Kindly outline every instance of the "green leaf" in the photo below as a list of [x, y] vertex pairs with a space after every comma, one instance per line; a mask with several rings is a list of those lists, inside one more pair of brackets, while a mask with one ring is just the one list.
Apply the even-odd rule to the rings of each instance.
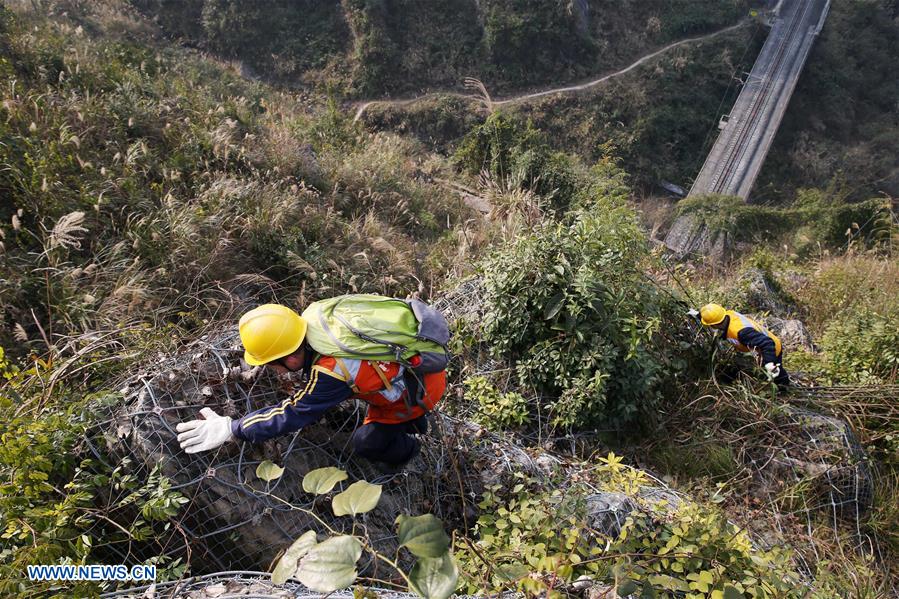
[[398, 525], [399, 547], [404, 546], [417, 557], [425, 557], [434, 558], [442, 556], [448, 549], [450, 541], [444, 530], [442, 522], [430, 513], [415, 517], [410, 517], [403, 515], [398, 516], [396, 520]]
[[295, 577], [309, 589], [319, 592], [332, 592], [347, 587], [355, 581], [357, 574], [355, 565], [361, 555], [362, 547], [358, 539], [348, 534], [330, 538], [312, 547], [301, 560]]
[[256, 475], [258, 478], [267, 482], [280, 478], [284, 472], [284, 468], [281, 467], [268, 460], [265, 460], [258, 465], [256, 469]]
[[515, 582], [527, 576], [530, 572], [530, 568], [520, 563], [511, 563], [497, 566], [494, 571], [497, 576], [504, 582]]
[[740, 592], [737, 588], [731, 585], [726, 585], [723, 592], [724, 599], [744, 599], [744, 594]]
[[289, 547], [276, 566], [272, 574], [272, 582], [275, 584], [283, 584], [289, 578], [295, 575], [298, 568], [298, 561], [313, 547], [317, 544], [316, 532], [311, 530], [302, 535]]
[[410, 572], [411, 590], [425, 599], [447, 599], [452, 595], [456, 588], [459, 572], [454, 560], [448, 552], [442, 556], [435, 558], [422, 558], [418, 560]]
[[633, 594], [638, 590], [638, 586], [636, 582], [632, 580], [628, 579], [621, 583], [618, 587], [616, 591], [618, 595], [622, 597], [626, 597]]
[[657, 595], [652, 585], [647, 582], [643, 584], [640, 599], [656, 599]]
[[305, 492], [319, 495], [329, 493], [337, 483], [349, 478], [346, 472], [336, 467], [326, 467], [313, 470], [307, 473], [304, 477], [302, 483], [302, 487]]
[[561, 310], [565, 303], [565, 295], [563, 292], [559, 292], [552, 297], [547, 304], [544, 311], [544, 320], [550, 320], [556, 316]]
[[381, 495], [381, 485], [372, 484], [365, 481], [358, 481], [351, 485], [344, 491], [335, 496], [332, 501], [332, 508], [336, 516], [351, 515], [355, 515], [370, 511], [376, 507]]

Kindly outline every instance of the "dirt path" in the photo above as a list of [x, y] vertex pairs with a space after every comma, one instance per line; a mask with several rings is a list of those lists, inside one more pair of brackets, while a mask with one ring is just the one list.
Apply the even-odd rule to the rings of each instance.
[[[581, 91], [595, 86], [608, 80], [625, 74], [658, 56], [680, 46], [710, 39], [735, 30], [747, 24], [750, 20], [742, 20], [736, 24], [698, 37], [689, 38], [674, 42], [643, 56], [625, 68], [606, 74], [598, 78], [570, 86], [552, 88], [511, 96], [506, 98], [490, 100], [490, 105], [497, 106], [512, 104], [526, 101], [550, 95]], [[354, 121], [358, 121], [367, 109], [373, 105], [396, 106], [403, 106], [434, 97], [453, 97], [482, 100], [479, 96], [457, 92], [446, 91], [442, 92], [432, 92], [411, 98], [391, 100], [375, 100], [358, 103]]]

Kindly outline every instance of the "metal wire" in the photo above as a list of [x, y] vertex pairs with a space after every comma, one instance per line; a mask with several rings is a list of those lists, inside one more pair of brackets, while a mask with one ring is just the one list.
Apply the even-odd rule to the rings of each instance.
[[[305, 531], [350, 533], [362, 525], [382, 553], [394, 555], [397, 543], [394, 521], [397, 514], [433, 513], [452, 529], [469, 530], [477, 513], [473, 506], [485, 486], [507, 480], [517, 472], [542, 473], [547, 468], [585, 468], [544, 453], [539, 461], [524, 451], [513, 436], [486, 431], [469, 423], [466, 415], [433, 414], [430, 439], [424, 439], [422, 454], [400, 474], [382, 474], [352, 455], [349, 436], [361, 422], [364, 407], [349, 402], [298, 434], [260, 444], [228, 444], [216, 452], [188, 455], [179, 449], [174, 428], [178, 422], [195, 418], [203, 406], [234, 418], [285, 399], [284, 382], [268, 372], [239, 365], [240, 345], [235, 330], [215, 331], [186, 347], [180, 355], [162, 359], [152, 368], [121, 382], [123, 400], [103, 414], [85, 439], [86, 450], [102, 465], [121, 463], [138, 481], [147, 481], [155, 469], [189, 500], [175, 517], [156, 525], [156, 537], [144, 542], [109, 543], [103, 548], [120, 563], [162, 555], [184, 560], [194, 578], [156, 585], [157, 597], [186, 596], [204, 584], [243, 584], [244, 597], [314, 596], [295, 583], [273, 588], [265, 573], [279, 553]], [[850, 424], [808, 409], [829, 404], [882, 406], [883, 393], [899, 396], [899, 386], [872, 388], [822, 387], [795, 389], [788, 409], [774, 422], [764, 422], [751, 431], [754, 437], [745, 459], [774, 522], [787, 537], [791, 519], [801, 518], [808, 538], [814, 535], [824, 513], [829, 517], [835, 535], [850, 526], [858, 551], [877, 545], [861, 524], [873, 500], [873, 474]], [[350, 482], [362, 479], [384, 485], [380, 508], [357, 519], [334, 517], [326, 500], [302, 492], [301, 478], [313, 468], [336, 465], [348, 471]], [[482, 317], [483, 284], [474, 278], [437, 303], [451, 321], [462, 320], [478, 325]], [[491, 358], [470, 364], [466, 355], [466, 367], [514, 387], [514, 372]], [[136, 516], [125, 508], [115, 508], [131, 490], [110, 487], [108, 495], [100, 498], [125, 525]], [[269, 483], [259, 480], [254, 471], [263, 460], [271, 460], [285, 468], [283, 476]], [[658, 479], [641, 496], [663, 498], [673, 508], [680, 498]], [[813, 543], [797, 554], [797, 563], [808, 572], [817, 560]], [[899, 406], [874, 411], [874, 416], [895, 420]], [[141, 589], [111, 592], [110, 597], [124, 597]], [[407, 597], [407, 593], [381, 591], [385, 597]], [[620, 514], [609, 512], [607, 521], [620, 522]], [[373, 564], [362, 563], [359, 570], [366, 576]], [[251, 585], [263, 585], [248, 595]]]
[[[256, 571], [269, 569], [279, 553], [308, 529], [325, 536], [335, 533], [351, 534], [363, 528], [381, 553], [393, 556], [397, 551], [395, 519], [398, 514], [432, 513], [452, 529], [464, 529], [474, 525], [472, 502], [481, 494], [485, 481], [497, 482], [517, 471], [539, 471], [532, 457], [499, 436], [490, 434], [463, 420], [433, 412], [431, 432], [423, 441], [421, 454], [400, 474], [384, 474], [351, 453], [350, 435], [362, 421], [364, 406], [348, 402], [297, 434], [259, 444], [230, 443], [213, 452], [186, 455], [177, 444], [175, 425], [196, 418], [201, 408], [209, 407], [222, 414], [237, 418], [251, 410], [280, 403], [287, 395], [283, 380], [264, 370], [240, 366], [239, 337], [230, 329], [211, 334], [187, 346], [179, 355], [161, 359], [153, 368], [118, 383], [124, 398], [101, 415], [84, 440], [87, 451], [107, 471], [118, 462], [132, 478], [145, 484], [153, 475], [167, 478], [171, 489], [188, 499], [175, 517], [155, 524], [155, 536], [141, 543], [130, 539], [108, 543], [104, 550], [119, 561], [131, 563], [160, 555], [182, 559], [191, 574], [210, 574], [223, 571]], [[384, 485], [378, 509], [356, 518], [333, 516], [328, 498], [317, 498], [302, 491], [302, 477], [312, 469], [336, 465], [348, 471], [350, 483], [360, 479]], [[133, 489], [111, 485], [108, 495], [97, 499], [126, 528], [138, 517], [131, 508], [118, 507]], [[257, 466], [266, 459], [283, 466], [285, 474], [269, 483], [256, 477]], [[411, 566], [411, 556], [400, 557], [400, 567]], [[360, 573], [368, 575], [366, 563], [360, 563]]]
[[[282, 585], [276, 585], [271, 582], [271, 575], [264, 572], [241, 570], [233, 570], [193, 577], [178, 581], [174, 581], [142, 586], [105, 593], [101, 597], [112, 599], [143, 599], [149, 596], [157, 599], [196, 598], [215, 597], [222, 599], [233, 597], [244, 599], [319, 599], [324, 595], [311, 591], [296, 581], [288, 581]], [[368, 589], [385, 599], [417, 599], [418, 595], [384, 588], [372, 587]], [[345, 590], [327, 594], [330, 599], [354, 599], [353, 590]]]

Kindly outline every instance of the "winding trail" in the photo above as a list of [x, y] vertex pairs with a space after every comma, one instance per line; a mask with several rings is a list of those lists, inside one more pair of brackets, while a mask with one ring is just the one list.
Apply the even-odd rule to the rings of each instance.
[[[735, 24], [727, 27], [701, 36], [689, 38], [674, 42], [641, 57], [627, 67], [579, 84], [569, 86], [546, 89], [495, 100], [486, 99], [490, 106], [499, 106], [522, 102], [550, 95], [582, 91], [629, 72], [658, 56], [683, 45], [704, 41], [727, 33], [742, 27], [752, 21], [745, 19]], [[475, 95], [449, 91], [437, 91], [410, 98], [391, 100], [372, 100], [359, 103], [354, 118], [354, 122], [359, 120], [367, 109], [373, 105], [392, 106], [403, 106], [415, 103], [432, 97], [453, 97], [484, 101], [485, 99]]]

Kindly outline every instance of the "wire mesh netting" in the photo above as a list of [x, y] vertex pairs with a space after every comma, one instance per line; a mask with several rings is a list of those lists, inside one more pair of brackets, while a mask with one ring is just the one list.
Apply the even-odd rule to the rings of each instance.
[[777, 450], [772, 456], [765, 475], [776, 477], [781, 482], [807, 483], [802, 510], [821, 511], [833, 514], [834, 518], [847, 518], [858, 521], [870, 508], [873, 500], [873, 478], [863, 450], [852, 430], [846, 422], [809, 410], [791, 407], [786, 409], [778, 421], [780, 431], [784, 438]]
[[[179, 492], [185, 500], [175, 514], [156, 523], [153, 533], [109, 543], [103, 548], [115, 562], [132, 563], [164, 555], [188, 565], [192, 575], [231, 571], [268, 571], [279, 552], [306, 531], [364, 534], [381, 553], [392, 556], [397, 550], [396, 515], [433, 513], [450, 529], [469, 529], [477, 519], [476, 504], [485, 486], [502, 485], [516, 472], [538, 477], [559, 466], [561, 461], [546, 454], [533, 456], [514, 443], [468, 422], [437, 412], [430, 414], [431, 432], [422, 438], [422, 452], [401, 473], [385, 475], [368, 462], [353, 456], [350, 435], [364, 418], [365, 405], [350, 402], [329, 412], [321, 421], [294, 434], [260, 444], [228, 443], [217, 451], [189, 455], [177, 445], [175, 425], [196, 417], [203, 406], [235, 418], [264, 406], [279, 403], [305, 381], [281, 377], [264, 368], [252, 368], [241, 361], [242, 351], [236, 330], [228, 328], [207, 334], [174, 356], [160, 356], [158, 364], [123, 381], [94, 428], [85, 436], [85, 445], [95, 459], [118, 468], [118, 481], [130, 480], [133, 484], [109, 484], [107, 496], [97, 498], [109, 517], [127, 527], [141, 516], [130, 497], [138, 487]], [[309, 470], [332, 465], [348, 471], [349, 483], [360, 479], [384, 485], [377, 509], [356, 518], [334, 517], [328, 498], [316, 498], [302, 490], [302, 478]], [[359, 573], [370, 580], [392, 580], [395, 574], [366, 553], [359, 565]], [[269, 483], [256, 476], [256, 467], [266, 459], [284, 467], [284, 474]], [[400, 559], [401, 568], [412, 566]]]
[[[364, 406], [350, 404], [297, 434], [260, 444], [230, 443], [213, 452], [190, 455], [178, 448], [175, 429], [178, 422], [194, 418], [203, 406], [233, 417], [280, 401], [299, 383], [241, 363], [239, 338], [234, 330], [224, 330], [195, 341], [179, 355], [161, 359], [153, 369], [125, 380], [107, 416], [84, 440], [96, 459], [118, 464], [127, 477], [154, 486], [164, 479], [187, 500], [146, 539], [110, 544], [105, 549], [120, 563], [131, 563], [161, 555], [182, 559], [191, 574], [213, 576], [155, 587], [158, 596], [204, 596], [211, 584], [215, 593], [237, 576], [241, 591], [232, 595], [279, 596], [285, 590], [304, 596], [301, 586], [273, 587], [260, 572], [269, 570], [278, 553], [308, 529], [330, 535], [319, 520], [338, 533], [364, 534], [381, 553], [392, 556], [398, 547], [394, 520], [398, 514], [434, 513], [451, 529], [469, 530], [478, 517], [476, 505], [485, 487], [508, 484], [518, 472], [533, 478], [588, 469], [588, 464], [569, 464], [543, 451], [527, 451], [512, 441], [463, 420], [432, 412], [432, 432], [422, 439], [422, 453], [400, 474], [384, 475], [367, 462], [352, 456], [350, 434], [363, 420]], [[308, 471], [325, 466], [338, 466], [349, 472], [349, 482], [360, 479], [384, 485], [378, 508], [355, 519], [334, 517], [329, 502], [302, 492], [301, 480]], [[597, 486], [588, 521], [601, 534], [614, 535], [634, 505], [611, 502]], [[366, 553], [358, 565], [360, 573], [367, 581], [395, 580], [395, 574]], [[266, 483], [254, 474], [261, 461], [270, 460], [285, 468], [280, 478]], [[99, 499], [108, 506], [124, 505], [133, 487], [110, 487], [109, 496]], [[109, 514], [127, 525], [135, 516], [117, 507]], [[674, 499], [675, 493], [660, 488], [647, 490], [650, 500], [660, 493]], [[400, 559], [401, 568], [412, 566]]]
[[[402, 474], [385, 476], [363, 460], [353, 459], [349, 434], [363, 421], [364, 408], [354, 405], [332, 411], [321, 422], [293, 435], [261, 444], [229, 443], [214, 452], [188, 455], [177, 446], [175, 427], [179, 422], [197, 418], [200, 409], [207, 406], [232, 418], [283, 400], [298, 382], [280, 379], [265, 370], [241, 366], [239, 339], [231, 330], [195, 342], [184, 353], [161, 362], [153, 372], [140, 374], [127, 381], [121, 390], [124, 399], [110, 410], [109, 418], [86, 439], [96, 458], [122, 462], [131, 475], [143, 481], [164, 476], [188, 499], [167, 532], [156, 540], [149, 553], [183, 556], [195, 572], [242, 569], [267, 569], [277, 552], [307, 530], [322, 528], [307, 512], [312, 510], [336, 530], [351, 531], [353, 521], [328, 515], [331, 508], [319, 509], [314, 497], [301, 491], [301, 478], [310, 470], [328, 465], [346, 468], [352, 480], [361, 479], [385, 485], [379, 509], [365, 516], [361, 521], [371, 539], [386, 550], [395, 545], [394, 520], [397, 514], [431, 512], [451, 525], [463, 524], [467, 502], [482, 478], [461, 455], [462, 447], [454, 426], [447, 420], [434, 417], [433, 437], [440, 437], [442, 442], [425, 442], [422, 453]], [[270, 482], [261, 481], [255, 474], [257, 465], [268, 459], [286, 468], [283, 476]], [[120, 498], [109, 497], [108, 503], [118, 503]]]
[[[144, 586], [108, 593], [102, 596], [112, 599], [143, 599], [150, 597], [173, 599], [251, 598], [256, 599], [319, 599], [324, 595], [309, 590], [302, 585], [292, 581], [279, 585], [272, 584], [270, 573], [247, 571], [226, 571], [175, 581]], [[375, 592], [380, 599], [411, 599], [419, 597], [413, 593], [403, 592], [392, 589], [370, 588], [366, 590]], [[351, 590], [331, 592], [327, 596], [333, 599], [354, 599], [358, 596]]]
[[[106, 551], [123, 564], [164, 555], [182, 560], [195, 578], [155, 586], [157, 596], [184, 597], [226, 596], [305, 597], [310, 593], [294, 582], [276, 588], [265, 573], [281, 551], [307, 530], [365, 534], [379, 551], [392, 556], [398, 548], [394, 521], [398, 514], [434, 513], [450, 529], [469, 530], [478, 518], [477, 503], [485, 487], [507, 483], [516, 471], [539, 477], [562, 470], [570, 476], [591, 467], [535, 450], [527, 451], [512, 439], [438, 412], [431, 415], [431, 432], [422, 439], [422, 452], [402, 473], [386, 475], [352, 454], [350, 436], [364, 418], [365, 405], [348, 402], [300, 433], [259, 444], [231, 443], [214, 452], [188, 455], [178, 447], [175, 430], [177, 423], [196, 418], [204, 406], [235, 418], [262, 407], [279, 403], [304, 382], [245, 365], [237, 332], [231, 328], [212, 331], [174, 356], [161, 356], [155, 365], [125, 380], [84, 443], [97, 460], [118, 465], [124, 477], [160, 488], [168, 484], [187, 499], [174, 516], [164, 518], [146, 538], [107, 544]], [[863, 547], [862, 521], [873, 500], [873, 477], [865, 455], [849, 424], [805, 407], [865, 400], [864, 388], [799, 388], [792, 393], [792, 406], [759, 429], [745, 456], [756, 481], [755, 488], [770, 506], [772, 519], [780, 525], [784, 516], [803, 517], [809, 530], [822, 513], [832, 516], [834, 530], [853, 526]], [[325, 466], [337, 466], [349, 472], [349, 482], [362, 479], [384, 485], [378, 509], [356, 519], [334, 517], [329, 502], [302, 492], [301, 481], [306, 472]], [[638, 503], [630, 498], [595, 488], [587, 498], [589, 527], [612, 537]], [[483, 316], [483, 285], [473, 278], [434, 304], [452, 321], [466, 321], [477, 328]], [[464, 357], [464, 372], [502, 378], [510, 389], [515, 383], [509, 367], [479, 348]], [[97, 500], [111, 507], [110, 518], [128, 524], [140, 516], [127, 510], [133, 486], [110, 484], [107, 496]], [[677, 509], [681, 497], [657, 480], [638, 494], [640, 499]], [[396, 579], [394, 573], [366, 554], [358, 568], [369, 581]], [[267, 459], [285, 468], [282, 477], [267, 483], [256, 476], [256, 467]], [[387, 597], [406, 597], [404, 593], [390, 591]]]
[[795, 550], [794, 556], [798, 566], [806, 573], [814, 573], [822, 557], [818, 546], [832, 542], [844, 550], [880, 557], [881, 540], [876, 531], [866, 524], [876, 500], [875, 464], [867, 454], [852, 425], [857, 420], [860, 431], [895, 421], [899, 414], [899, 407], [893, 399], [899, 395], [898, 385], [821, 387], [801, 385], [792, 387], [786, 398], [790, 402], [776, 409], [770, 419], [763, 419], [741, 428], [736, 442], [744, 447], [744, 462], [752, 478], [750, 490], [764, 516], [749, 524], [758, 533], [762, 527], [773, 525], [776, 532], [774, 543], [787, 538]]

